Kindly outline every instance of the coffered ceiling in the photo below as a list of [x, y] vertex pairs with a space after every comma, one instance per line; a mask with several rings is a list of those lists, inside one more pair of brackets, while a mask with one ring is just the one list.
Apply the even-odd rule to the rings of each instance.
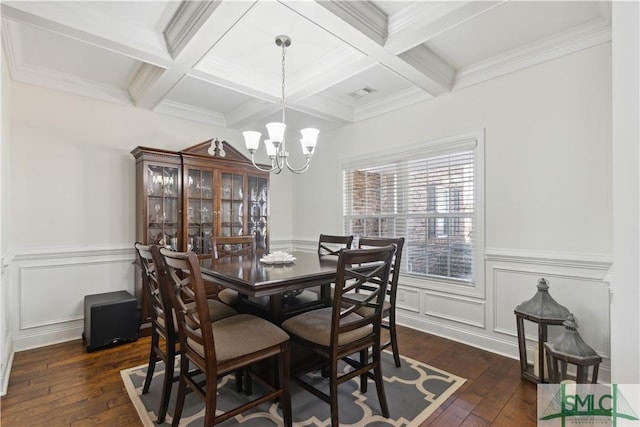
[[293, 41], [286, 54], [287, 123], [291, 129], [312, 126], [325, 130], [355, 122], [473, 85], [548, 60], [611, 40], [609, 2], [555, 1], [274, 1], [153, 1], [2, 1], [2, 39], [12, 79], [19, 81], [233, 129], [263, 129], [263, 123], [280, 118], [282, 50], [274, 42], [276, 35], [287, 34]]

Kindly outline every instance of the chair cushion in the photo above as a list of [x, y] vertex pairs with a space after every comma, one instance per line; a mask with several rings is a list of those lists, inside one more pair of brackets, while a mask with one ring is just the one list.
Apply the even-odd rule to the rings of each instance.
[[238, 303], [239, 295], [237, 291], [227, 288], [223, 288], [218, 293], [218, 299], [227, 305], [232, 306], [236, 305]]
[[[355, 312], [365, 317], [374, 314], [374, 307], [361, 307]], [[348, 296], [352, 299], [361, 301], [365, 299], [366, 295], [359, 293], [349, 293]], [[385, 300], [383, 304], [383, 317], [387, 316], [391, 309], [391, 305], [389, 301]], [[348, 305], [345, 301], [342, 305]]]
[[[284, 331], [267, 320], [252, 315], [244, 314], [238, 314], [212, 323], [212, 327], [214, 338], [216, 355], [217, 361], [224, 361], [256, 352], [285, 342], [289, 339], [289, 335]], [[200, 345], [189, 338], [187, 341], [188, 345], [202, 357], [204, 357], [204, 348]]]
[[[211, 299], [207, 299], [207, 301], [210, 317], [212, 322], [213, 322], [232, 316], [239, 314], [235, 310], [227, 305], [216, 300]], [[188, 309], [195, 307], [195, 302], [185, 304]]]
[[[327, 347], [330, 345], [331, 333], [332, 306], [309, 311], [293, 317], [283, 322], [281, 326], [285, 331], [311, 342]], [[371, 324], [345, 333], [340, 335], [338, 345], [343, 345], [355, 341], [368, 335], [372, 332]], [[362, 318], [359, 314], [351, 313], [340, 321], [342, 325], [349, 323]]]

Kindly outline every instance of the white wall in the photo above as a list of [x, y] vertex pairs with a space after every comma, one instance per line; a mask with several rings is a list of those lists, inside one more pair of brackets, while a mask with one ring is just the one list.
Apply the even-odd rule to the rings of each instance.
[[[514, 307], [535, 294], [538, 277], [550, 280], [550, 295], [574, 312], [580, 324], [580, 333], [587, 342], [607, 359], [610, 353], [608, 287], [604, 280], [612, 258], [611, 46], [606, 44], [551, 61], [376, 118], [348, 126], [322, 136], [312, 168], [295, 182], [294, 235], [311, 241], [321, 232], [341, 232], [339, 163], [343, 160], [413, 144], [435, 138], [453, 136], [484, 128], [485, 142], [485, 274], [474, 289], [449, 289], [437, 283], [408, 277], [401, 277], [401, 292], [405, 297], [401, 317], [403, 323], [517, 358]], [[608, 376], [608, 359], [603, 365], [602, 379]], [[536, 336], [532, 328], [528, 335]]]
[[1, 270], [0, 281], [0, 396], [5, 394], [12, 358], [12, 339], [8, 322], [9, 314], [9, 283], [5, 274], [5, 264], [10, 256], [8, 252], [9, 244], [5, 235], [9, 225], [7, 200], [9, 193], [10, 165], [9, 160], [10, 130], [9, 109], [10, 111], [11, 88], [8, 70], [4, 55], [4, 50], [2, 50], [1, 59], [2, 89], [0, 111], [1, 120], [0, 161], [0, 266]]
[[612, 288], [613, 292], [611, 309], [612, 319], [612, 381], [618, 383], [640, 383], [640, 289], [640, 170], [638, 166], [640, 157], [640, 4], [636, 2], [613, 2], [612, 18], [613, 26], [613, 49], [612, 53], [613, 77], [613, 163], [614, 264]]

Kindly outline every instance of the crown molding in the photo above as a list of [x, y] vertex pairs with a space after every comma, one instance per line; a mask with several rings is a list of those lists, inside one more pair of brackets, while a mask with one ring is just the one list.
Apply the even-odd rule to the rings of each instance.
[[434, 96], [416, 87], [412, 87], [403, 91], [395, 93], [391, 95], [373, 102], [356, 108], [354, 112], [354, 121], [358, 122], [364, 120], [387, 113], [421, 102], [427, 101], [434, 98]]
[[588, 23], [549, 37], [521, 48], [476, 64], [458, 70], [452, 91], [467, 87], [520, 70], [585, 49], [606, 43], [611, 41], [611, 23], [604, 19], [598, 19]]
[[153, 111], [155, 112], [165, 114], [172, 116], [195, 121], [223, 128], [227, 126], [227, 125], [224, 115], [202, 108], [200, 108], [189, 105], [166, 99], [165, 98]]

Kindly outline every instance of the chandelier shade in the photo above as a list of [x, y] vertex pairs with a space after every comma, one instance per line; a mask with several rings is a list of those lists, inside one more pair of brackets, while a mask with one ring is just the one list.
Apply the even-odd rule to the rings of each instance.
[[258, 169], [265, 172], [269, 172], [280, 173], [285, 167], [295, 173], [301, 173], [305, 171], [309, 168], [311, 158], [314, 153], [316, 147], [319, 130], [315, 128], [305, 128], [300, 131], [302, 136], [300, 140], [303, 154], [305, 158], [305, 163], [300, 167], [293, 167], [289, 162], [289, 153], [286, 149], [285, 132], [287, 126], [285, 119], [286, 100], [285, 97], [285, 60], [286, 48], [291, 45], [291, 40], [288, 36], [280, 35], [275, 38], [276, 45], [282, 48], [282, 73], [281, 122], [271, 122], [266, 124], [268, 134], [268, 138], [264, 142], [267, 155], [271, 161], [271, 167], [268, 169], [260, 167], [256, 164], [254, 156], [259, 147], [262, 134], [257, 131], [247, 131], [243, 132], [246, 147], [251, 156], [252, 164]]

